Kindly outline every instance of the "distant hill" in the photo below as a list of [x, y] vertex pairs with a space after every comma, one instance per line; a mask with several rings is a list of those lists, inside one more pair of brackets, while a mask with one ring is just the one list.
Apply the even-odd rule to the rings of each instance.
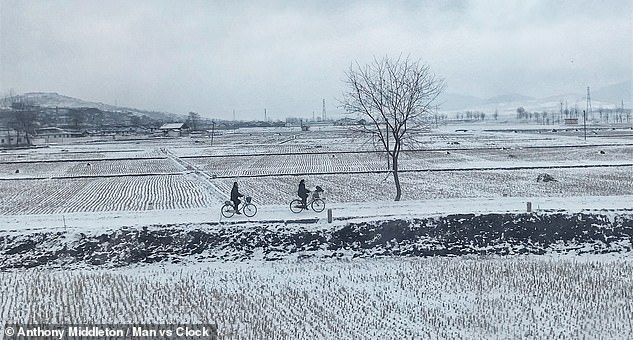
[[507, 94], [493, 97], [488, 99], [483, 102], [486, 104], [495, 104], [511, 102], [525, 102], [532, 101], [536, 98], [526, 96], [519, 94], [513, 93], [515, 94]]
[[183, 116], [171, 113], [151, 111], [142, 110], [133, 108], [122, 107], [96, 102], [91, 102], [80, 99], [62, 95], [52, 92], [30, 92], [14, 97], [19, 101], [33, 105], [43, 107], [77, 108], [96, 108], [103, 111], [120, 112], [129, 112], [136, 115], [146, 115], [154, 119], [163, 121], [178, 120], [184, 119]]
[[439, 105], [440, 109], [444, 111], [463, 110], [482, 105], [484, 101], [483, 99], [472, 96], [453, 93], [442, 93], [437, 100], [437, 104]]
[[[543, 98], [535, 98], [514, 93], [497, 96], [485, 99], [472, 96], [452, 93], [444, 93], [439, 97], [437, 102], [441, 111], [449, 112], [460, 111], [472, 111], [493, 112], [496, 110], [500, 113], [514, 113], [518, 107], [524, 107], [526, 110], [539, 112], [546, 111], [560, 111], [561, 103], [571, 109], [577, 106], [579, 110], [586, 107], [586, 92], [581, 93], [571, 93], [554, 95]], [[597, 89], [591, 89], [591, 100], [593, 108], [613, 108], [620, 107], [623, 100], [626, 108], [633, 106], [632, 89], [632, 85], [631, 80]]]
[[630, 107], [633, 102], [633, 83], [630, 79], [629, 81], [615, 84], [606, 87], [591, 91], [591, 95], [592, 99], [613, 103], [619, 106], [623, 100], [626, 106]]

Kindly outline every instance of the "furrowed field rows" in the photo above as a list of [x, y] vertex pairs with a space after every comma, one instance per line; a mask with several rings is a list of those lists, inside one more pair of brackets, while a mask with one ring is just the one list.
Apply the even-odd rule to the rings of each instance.
[[218, 176], [249, 176], [269, 174], [283, 174], [306, 173], [367, 171], [374, 167], [374, 163], [365, 164], [363, 160], [370, 157], [353, 154], [321, 154], [308, 153], [304, 154], [260, 156], [226, 157], [194, 158], [189, 160], [207, 173]]
[[[368, 153], [314, 153], [259, 155], [255, 156], [206, 157], [186, 158], [191, 162], [211, 175], [224, 177], [229, 176], [245, 176], [299, 174], [314, 174], [377, 171], [383, 171], [388, 170], [388, 157], [385, 153], [372, 152]], [[491, 150], [443, 151], [408, 151], [401, 154], [399, 165], [400, 170], [452, 169], [469, 168], [500, 168], [521, 166], [525, 167], [535, 166], [544, 167], [569, 166], [582, 166], [586, 164], [598, 164], [599, 157], [591, 158], [581, 161], [575, 158], [573, 148], [567, 157], [563, 149], [551, 152], [558, 157], [539, 157], [538, 148], [534, 158], [528, 157], [529, 151], [520, 151], [523, 156], [516, 156], [510, 151], [498, 149]], [[628, 159], [628, 154], [633, 148], [618, 148], [617, 155], [608, 157], [608, 161], [619, 163]], [[596, 150], [598, 156], [603, 155]], [[607, 163], [601, 163], [606, 166], [611, 164]], [[548, 153], [547, 149], [544, 154]]]
[[82, 145], [68, 145], [63, 148], [65, 149], [55, 148], [36, 149], [26, 151], [6, 153], [7, 152], [0, 152], [0, 162], [14, 162], [35, 161], [62, 160], [75, 161], [89, 159], [113, 159], [161, 157], [160, 149], [153, 146], [149, 147], [143, 147], [136, 149], [103, 149], [95, 145], [80, 146]]
[[[407, 170], [477, 168], [525, 166], [569, 166], [591, 164], [609, 165], [633, 159], [633, 147], [624, 145], [620, 146], [599, 146], [539, 148], [479, 148], [471, 149], [459, 147], [445, 150], [403, 151], [400, 156], [399, 170]], [[379, 171], [388, 169], [388, 155], [383, 152], [357, 152], [351, 153], [329, 152], [323, 149], [316, 151], [291, 154], [241, 155], [222, 157], [185, 157], [211, 175], [222, 176], [247, 176], [293, 174], [307, 174]], [[254, 151], [249, 148], [249, 153]]]
[[160, 176], [117, 177], [81, 179], [82, 178], [67, 179], [16, 181], [0, 181], [0, 190], [11, 195], [0, 206], [0, 214], [43, 214], [77, 212], [167, 209], [190, 208], [213, 206], [219, 204], [197, 179], [182, 175], [158, 175]]
[[3, 178], [26, 177], [46, 178], [64, 176], [64, 177], [81, 176], [115, 175], [124, 174], [149, 174], [162, 173], [167, 174], [180, 172], [182, 169], [169, 159], [147, 159], [141, 158], [138, 159], [100, 160], [84, 162], [42, 162], [11, 164], [0, 164], [0, 174], [3, 174]]
[[182, 169], [169, 159], [134, 159], [132, 160], [101, 161], [89, 163], [76, 163], [66, 171], [66, 175], [99, 175], [122, 174], [170, 173], [176, 173], [181, 171]]
[[574, 148], [573, 147], [563, 148], [523, 148], [517, 147], [499, 150], [482, 150], [456, 151], [452, 152], [452, 156], [467, 154], [469, 158], [497, 162], [503, 162], [522, 161], [542, 161], [553, 162], [572, 161], [577, 162], [581, 160], [584, 162], [591, 161], [595, 162], [600, 161], [608, 162], [633, 160], [633, 146], [590, 146]]
[[[211, 181], [221, 192], [226, 193], [226, 197], [216, 197], [198, 177], [185, 175], [141, 176], [98, 178], [77, 178], [42, 180], [0, 180], [0, 188], [4, 195], [0, 210], [0, 214], [21, 214], [121, 210], [137, 210], [205, 207], [217, 205], [220, 200], [227, 199], [234, 179], [216, 179]], [[556, 178], [555, 182], [536, 182], [541, 170], [452, 171], [436, 172], [402, 173], [400, 177], [402, 183], [403, 195], [406, 199], [475, 198], [492, 198], [505, 196], [542, 197], [633, 195], [633, 168], [623, 168], [551, 169], [546, 172]], [[388, 174], [338, 174], [334, 175], [305, 175], [300, 178], [305, 178], [309, 187], [320, 185], [326, 190], [324, 194], [328, 202], [379, 201], [395, 195], [392, 176]], [[255, 177], [238, 179], [241, 191], [246, 195], [251, 195], [257, 204], [286, 204], [295, 199], [299, 176], [278, 176], [262, 178]]]
[[[633, 174], [633, 168], [624, 168], [602, 169], [598, 168], [576, 169], [550, 169], [546, 172], [555, 178], [556, 182], [538, 182], [537, 178], [544, 170], [531, 170], [511, 171], [507, 170], [479, 171], [430, 172], [404, 174], [403, 196], [422, 199], [472, 197], [499, 197], [504, 195], [530, 197], [559, 197], [593, 195], [597, 196], [620, 195], [629, 195], [633, 193], [633, 182], [628, 180]], [[388, 177], [389, 185], [393, 183], [392, 179]]]
[[0, 190], [7, 195], [3, 199], [0, 205], [0, 214], [20, 214], [53, 213], [60, 207], [64, 206], [67, 200], [73, 196], [89, 183], [92, 179], [74, 179], [70, 180], [38, 180], [0, 181]]
[[[404, 170], [419, 169], [444, 168], [454, 168], [467, 166], [469, 162], [474, 162], [479, 160], [478, 158], [470, 156], [470, 153], [464, 152], [452, 151], [448, 152], [444, 151], [414, 151], [402, 153], [400, 161], [400, 169]], [[386, 163], [386, 155], [383, 158], [383, 163]], [[506, 163], [502, 164], [499, 164], [500, 166], [507, 165]]]
[[[42, 177], [61, 176], [65, 174], [68, 169], [72, 167], [75, 163], [71, 162], [37, 162], [35, 163], [24, 163], [0, 164], [0, 174], [2, 178], [38, 177]], [[86, 165], [83, 162], [80, 164]]]
[[[92, 182], [79, 192], [62, 207], [60, 212], [85, 211], [111, 211], [134, 210], [163, 209], [170, 209], [200, 207], [212, 205], [208, 198], [208, 193], [204, 191], [200, 184], [187, 180], [182, 176], [149, 176], [143, 177], [107, 178]], [[103, 193], [95, 197], [94, 192]], [[111, 189], [116, 186], [116, 190]]]
[[[556, 182], [537, 182], [537, 176], [543, 172], [536, 170], [511, 171], [507, 170], [481, 171], [459, 171], [402, 173], [400, 177], [404, 197], [408, 200], [424, 200], [450, 198], [497, 198], [505, 195], [519, 197], [561, 197], [590, 195], [601, 196], [633, 194], [633, 168], [621, 168], [599, 169], [594, 168], [580, 169], [552, 169], [546, 172], [555, 178]], [[337, 174], [328, 175], [283, 176], [260, 178], [252, 177], [239, 179], [240, 189], [244, 194], [253, 196], [254, 201], [260, 204], [286, 204], [296, 197], [298, 183], [301, 178], [305, 179], [308, 186], [314, 188], [317, 184], [323, 187], [328, 202], [346, 202], [379, 201], [396, 195], [391, 174]], [[218, 179], [214, 181], [220, 189], [228, 194], [234, 179]]]
[[346, 151], [337, 145], [333, 147], [310, 144], [291, 144], [287, 143], [279, 144], [262, 144], [258, 143], [248, 144], [220, 144], [214, 143], [213, 146], [195, 148], [177, 149], [179, 148], [170, 149], [174, 154], [180, 157], [226, 156], [228, 157], [236, 155], [264, 155], [268, 154], [301, 153], [312, 153], [335, 152]]

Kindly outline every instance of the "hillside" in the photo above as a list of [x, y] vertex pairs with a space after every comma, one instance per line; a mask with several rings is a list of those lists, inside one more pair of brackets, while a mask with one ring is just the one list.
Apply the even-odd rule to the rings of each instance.
[[123, 107], [96, 102], [92, 102], [59, 94], [54, 92], [30, 92], [16, 96], [15, 100], [42, 107], [79, 108], [96, 108], [103, 111], [120, 112], [129, 112], [138, 115], [146, 115], [154, 119], [168, 121], [182, 119], [180, 115], [172, 113], [163, 112], [149, 111], [133, 108]]

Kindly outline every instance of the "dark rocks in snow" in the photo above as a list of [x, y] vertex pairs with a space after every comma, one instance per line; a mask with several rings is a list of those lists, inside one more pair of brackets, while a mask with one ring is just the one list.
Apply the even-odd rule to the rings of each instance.
[[5, 245], [0, 252], [0, 269], [40, 267], [96, 266], [117, 267], [138, 263], [173, 263], [204, 260], [223, 261], [240, 261], [254, 259], [273, 261], [289, 258], [330, 257], [427, 256], [542, 254], [554, 252], [601, 253], [632, 251], [633, 227], [633, 215], [618, 215], [610, 219], [604, 215], [555, 213], [547, 214], [526, 213], [522, 214], [462, 214], [422, 219], [396, 219], [385, 221], [350, 223], [336, 227], [313, 228], [277, 223], [270, 225], [232, 225], [214, 228], [186, 225], [168, 225], [151, 228], [124, 228], [93, 235], [67, 234], [63, 232], [45, 232], [27, 235], [0, 235]]
[[603, 154], [604, 156], [605, 152], [604, 150], [600, 150], [600, 154]]
[[546, 173], [542, 173], [537, 176], [537, 182], [557, 182], [557, 180], [555, 178], [550, 175]]

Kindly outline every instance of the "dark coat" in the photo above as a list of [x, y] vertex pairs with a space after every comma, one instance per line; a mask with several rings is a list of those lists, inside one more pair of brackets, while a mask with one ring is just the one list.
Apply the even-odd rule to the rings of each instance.
[[298, 196], [301, 197], [307, 197], [309, 192], [310, 191], [306, 189], [305, 184], [304, 182], [300, 182], [298, 190]]
[[238, 191], [238, 187], [234, 185], [231, 192], [231, 200], [235, 202], [235, 201], [239, 201], [239, 197], [240, 197], [244, 196]]

